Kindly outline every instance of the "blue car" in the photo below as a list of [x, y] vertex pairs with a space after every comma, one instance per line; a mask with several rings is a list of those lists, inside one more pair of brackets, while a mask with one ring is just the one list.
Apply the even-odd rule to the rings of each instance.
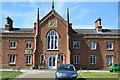
[[56, 78], [57, 80], [62, 79], [66, 79], [64, 80], [69, 79], [77, 80], [77, 71], [75, 69], [74, 65], [70, 64], [63, 64], [59, 66], [55, 74], [56, 74]]

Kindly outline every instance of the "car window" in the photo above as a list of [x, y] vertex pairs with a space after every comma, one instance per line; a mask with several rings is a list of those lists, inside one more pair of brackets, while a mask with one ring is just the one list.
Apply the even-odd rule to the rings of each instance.
[[69, 65], [63, 65], [59, 67], [58, 66], [58, 70], [65, 70], [70, 71], [74, 71], [74, 67]]
[[120, 67], [120, 64], [117, 65]]
[[112, 62], [111, 64], [108, 66], [112, 66]]
[[119, 64], [114, 64], [114, 67], [117, 67], [118, 65]]

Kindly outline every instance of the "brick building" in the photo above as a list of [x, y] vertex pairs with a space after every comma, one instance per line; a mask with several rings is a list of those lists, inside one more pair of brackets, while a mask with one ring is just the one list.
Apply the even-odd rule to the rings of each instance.
[[119, 48], [120, 44], [120, 37], [119, 30], [115, 29], [102, 29], [101, 20], [99, 17], [95, 22], [95, 29], [73, 29], [72, 27], [72, 23], [69, 23], [69, 9], [67, 9], [67, 20], [63, 19], [54, 9], [54, 5], [52, 5], [52, 10], [45, 16], [41, 19], [39, 19], [39, 10], [38, 8], [37, 16], [37, 20], [33, 28], [14, 28], [13, 25], [13, 20], [9, 17], [6, 18], [6, 21], [5, 28], [2, 28], [2, 37], [1, 35], [2, 41], [2, 68], [14, 68], [17, 66], [21, 66], [22, 69], [30, 69], [31, 65], [35, 68], [38, 68], [39, 65], [45, 65], [50, 69], [55, 69], [61, 64], [74, 64], [76, 68], [93, 69], [106, 69], [109, 64], [115, 62], [113, 63], [117, 63], [120, 62], [119, 56], [120, 52]]

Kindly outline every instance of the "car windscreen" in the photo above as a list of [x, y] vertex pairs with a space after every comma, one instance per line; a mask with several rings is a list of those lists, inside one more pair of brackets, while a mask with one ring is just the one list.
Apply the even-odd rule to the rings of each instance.
[[58, 70], [63, 70], [70, 71], [74, 71], [74, 67], [72, 66], [66, 65], [62, 65], [58, 67]]

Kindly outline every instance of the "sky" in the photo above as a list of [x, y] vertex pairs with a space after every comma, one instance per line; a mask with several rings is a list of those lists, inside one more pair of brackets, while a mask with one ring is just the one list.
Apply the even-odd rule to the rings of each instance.
[[[66, 21], [66, 9], [69, 8], [70, 14], [70, 21], [72, 24], [74, 29], [94, 29], [95, 27], [95, 21], [100, 17], [102, 20], [102, 25], [104, 29], [118, 29], [118, 2], [56, 2], [54, 3], [55, 9]], [[0, 12], [2, 15], [2, 27], [6, 26], [5, 25], [6, 17], [9, 16], [12, 20], [13, 18], [14, 23], [13, 24], [14, 28], [33, 28], [34, 24], [35, 21], [36, 23], [37, 8], [41, 9], [40, 10], [40, 19], [42, 18], [48, 13], [52, 10], [51, 3], [52, 2], [35, 2], [29, 1], [31, 2], [2, 2], [2, 10]]]

